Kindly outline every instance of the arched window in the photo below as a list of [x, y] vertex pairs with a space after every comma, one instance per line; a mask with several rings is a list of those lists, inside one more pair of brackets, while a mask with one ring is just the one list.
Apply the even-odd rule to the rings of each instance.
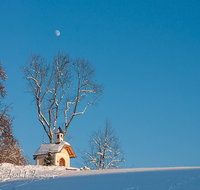
[[62, 157], [59, 161], [59, 166], [65, 166], [65, 161]]

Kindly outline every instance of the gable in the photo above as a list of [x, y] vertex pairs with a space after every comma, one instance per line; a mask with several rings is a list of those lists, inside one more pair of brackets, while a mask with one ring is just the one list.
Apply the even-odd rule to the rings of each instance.
[[63, 149], [59, 152], [62, 154], [66, 156], [69, 156], [68, 152], [66, 148], [61, 148]]

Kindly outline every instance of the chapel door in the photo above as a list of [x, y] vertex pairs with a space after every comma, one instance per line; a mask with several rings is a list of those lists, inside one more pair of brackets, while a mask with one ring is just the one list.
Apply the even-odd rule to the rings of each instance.
[[62, 157], [59, 162], [59, 166], [65, 166], [65, 161]]

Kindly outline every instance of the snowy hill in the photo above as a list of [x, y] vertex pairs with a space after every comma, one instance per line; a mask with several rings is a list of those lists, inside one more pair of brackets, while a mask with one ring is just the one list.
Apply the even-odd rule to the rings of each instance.
[[116, 170], [106, 170], [96, 171], [98, 170], [85, 171], [75, 170], [75, 168], [71, 168], [61, 167], [54, 166], [50, 167], [42, 166], [14, 166], [10, 164], [0, 164], [0, 190], [10, 189], [11, 190], [53, 190], [57, 189], [84, 190], [149, 190], [200, 190], [200, 167], [159, 168], [118, 169]]

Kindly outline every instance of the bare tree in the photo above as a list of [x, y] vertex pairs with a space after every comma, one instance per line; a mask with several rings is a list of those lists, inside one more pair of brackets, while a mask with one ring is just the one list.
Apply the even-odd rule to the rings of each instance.
[[7, 76], [5, 72], [2, 67], [2, 63], [0, 60], [0, 94], [1, 98], [3, 98], [7, 95], [3, 81], [4, 82], [7, 78]]
[[[14, 137], [13, 133], [12, 132], [12, 119], [10, 115], [9, 114], [9, 106], [5, 106], [1, 100], [0, 105], [0, 163], [10, 163], [18, 165], [24, 165], [26, 162], [26, 158], [22, 155], [22, 151], [24, 151], [20, 148], [19, 143]], [[3, 71], [1, 60], [0, 63], [0, 92], [1, 98], [3, 98], [7, 95], [6, 94], [5, 88], [3, 82], [6, 80], [7, 76], [4, 70]]]
[[116, 136], [116, 133], [110, 122], [109, 122], [107, 118], [105, 127], [102, 131], [101, 127], [96, 133], [95, 131], [90, 135], [89, 146], [89, 151], [81, 151], [83, 155], [84, 156], [82, 156], [84, 164], [88, 166], [93, 169], [104, 169], [115, 168], [119, 168], [120, 163], [121, 163], [125, 160], [123, 156], [123, 152], [121, 149], [121, 144]]
[[[64, 132], [64, 137], [70, 124], [74, 117], [75, 116], [83, 114], [86, 111], [87, 107], [95, 104], [97, 99], [101, 96], [102, 92], [102, 85], [97, 84], [94, 79], [95, 72], [90, 62], [80, 58], [76, 59], [71, 59], [69, 54], [62, 53], [58, 52], [55, 56], [53, 60], [52, 64], [48, 64], [45, 58], [41, 57], [40, 54], [31, 54], [26, 63], [22, 68], [24, 72], [24, 76], [27, 81], [28, 85], [28, 92], [32, 93], [33, 97], [38, 109], [38, 113], [39, 119], [51, 143], [53, 142], [53, 134], [56, 128], [56, 124], [59, 117], [63, 119], [65, 127]], [[60, 116], [60, 112], [64, 114]], [[80, 107], [78, 106], [82, 103]]]
[[0, 163], [11, 163], [17, 165], [25, 165], [26, 163], [26, 158], [22, 155], [23, 149], [19, 146], [19, 142], [15, 139], [13, 134], [12, 131], [12, 120], [9, 114], [8, 115], [9, 110], [8, 107], [5, 107], [2, 112], [2, 110], [1, 109], [0, 120], [0, 126], [1, 130], [0, 135], [0, 153], [1, 151], [0, 158]]

